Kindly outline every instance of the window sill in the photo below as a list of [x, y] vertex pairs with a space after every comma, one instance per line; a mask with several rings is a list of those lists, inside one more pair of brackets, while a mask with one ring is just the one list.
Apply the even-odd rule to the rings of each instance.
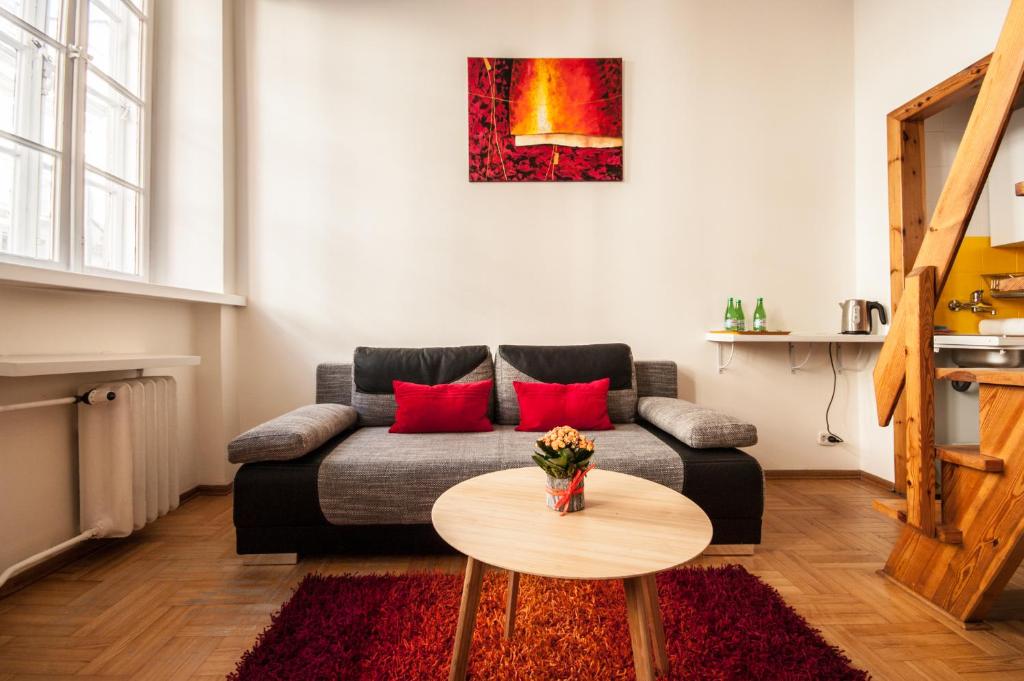
[[247, 306], [246, 298], [242, 295], [203, 291], [115, 278], [0, 262], [0, 284], [5, 284], [56, 289], [122, 294], [159, 299], [237, 306]]

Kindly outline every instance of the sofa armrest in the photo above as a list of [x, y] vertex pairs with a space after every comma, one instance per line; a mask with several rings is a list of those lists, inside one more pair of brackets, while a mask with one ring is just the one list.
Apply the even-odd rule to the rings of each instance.
[[691, 447], [697, 449], [751, 446], [757, 444], [757, 431], [755, 426], [725, 414], [677, 398], [659, 397], [644, 397], [639, 399], [638, 412], [642, 418]]
[[335, 404], [317, 404], [301, 407], [264, 423], [241, 434], [228, 444], [228, 460], [233, 463], [245, 463], [259, 461], [279, 461], [295, 459], [305, 455], [339, 433], [353, 426], [357, 419], [357, 412], [350, 406]]

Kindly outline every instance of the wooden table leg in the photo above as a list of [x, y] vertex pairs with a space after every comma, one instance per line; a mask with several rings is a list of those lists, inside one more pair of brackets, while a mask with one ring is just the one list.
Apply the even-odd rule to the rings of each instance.
[[464, 584], [461, 601], [458, 622], [453, 649], [452, 662], [448, 681], [463, 681], [466, 675], [468, 660], [480, 597], [484, 564], [472, 557], [467, 557]]
[[513, 635], [515, 624], [520, 575], [520, 573], [513, 571], [509, 571], [509, 577], [507, 591], [506, 616], [505, 619], [505, 638], [510, 639]]
[[654, 665], [652, 657], [652, 646], [648, 612], [649, 606], [644, 594], [643, 577], [634, 577], [623, 580], [627, 607], [627, 617], [629, 626], [635, 670], [637, 681], [653, 681], [655, 677]]
[[642, 578], [642, 587], [647, 606], [648, 622], [652, 648], [654, 667], [658, 675], [667, 675], [669, 671], [669, 665], [666, 648], [666, 642], [655, 574], [649, 574]]

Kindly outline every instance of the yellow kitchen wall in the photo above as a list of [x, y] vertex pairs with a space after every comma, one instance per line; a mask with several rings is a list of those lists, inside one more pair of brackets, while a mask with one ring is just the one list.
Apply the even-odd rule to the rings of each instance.
[[[997, 299], [992, 297], [981, 275], [999, 273], [1024, 272], [1024, 247], [991, 247], [989, 236], [967, 236], [964, 240], [945, 285], [939, 297], [934, 324], [947, 327], [954, 333], [978, 334], [978, 322], [983, 319], [1024, 317], [1024, 299]], [[994, 316], [976, 314], [966, 310], [955, 312], [948, 309], [949, 300], [967, 301], [972, 291], [985, 290], [984, 300], [994, 306], [998, 313]]]

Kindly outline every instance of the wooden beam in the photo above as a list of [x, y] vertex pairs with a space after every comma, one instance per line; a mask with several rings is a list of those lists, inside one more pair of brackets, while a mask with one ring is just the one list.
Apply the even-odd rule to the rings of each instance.
[[[890, 248], [890, 283], [891, 311], [897, 310], [903, 290], [905, 277], [912, 268], [926, 231], [926, 210], [924, 123], [918, 120], [903, 121], [890, 117], [887, 122], [889, 226]], [[901, 398], [894, 413], [893, 427], [895, 492], [905, 494], [906, 466], [906, 414], [905, 403]]]
[[936, 496], [934, 429], [934, 394], [933, 323], [935, 304], [935, 267], [927, 267], [914, 270], [907, 278], [904, 300], [901, 308], [907, 311], [906, 342], [906, 407], [907, 411], [906, 440], [906, 478], [907, 524], [917, 528], [928, 537], [935, 536], [936, 527], [934, 508]]
[[[932, 266], [936, 268], [935, 284], [938, 291], [943, 287], [976, 205], [1014, 104], [1024, 71], [1024, 0], [1013, 0], [979, 93], [966, 130], [915, 263], [916, 268]], [[907, 306], [899, 306], [893, 316], [893, 322], [874, 371], [877, 410], [879, 423], [886, 426], [891, 419], [903, 388], [906, 369], [906, 329], [908, 325]]]
[[1004, 464], [1003, 459], [982, 454], [980, 450], [980, 445], [937, 445], [936, 450], [937, 454], [941, 461], [954, 465], [961, 466], [987, 472], [1002, 472]]
[[936, 370], [936, 378], [940, 380], [947, 380], [977, 383], [985, 385], [999, 385], [1024, 387], [1024, 369], [971, 368], [945, 367]]
[[[871, 499], [871, 509], [887, 517], [900, 522], [906, 522], [906, 499]], [[939, 517], [942, 512], [942, 507], [939, 502], [935, 502], [935, 517]]]
[[966, 68], [941, 82], [920, 95], [889, 113], [888, 117], [900, 121], [922, 121], [954, 105], [967, 100], [977, 95], [988, 69], [993, 54], [989, 54]]

